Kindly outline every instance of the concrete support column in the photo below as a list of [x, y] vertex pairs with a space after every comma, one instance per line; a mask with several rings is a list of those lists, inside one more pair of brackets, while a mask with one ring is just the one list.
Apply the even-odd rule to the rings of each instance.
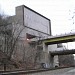
[[43, 49], [44, 55], [44, 59], [43, 63], [45, 63], [47, 65], [46, 68], [53, 68], [54, 59], [54, 55], [53, 57], [50, 52], [48, 50], [48, 44], [47, 46], [44, 42], [43, 45]]
[[45, 63], [47, 65], [46, 68], [52, 68], [53, 67], [54, 57], [53, 55], [52, 57], [48, 50], [48, 44], [47, 46], [44, 42], [43, 44], [43, 48], [44, 54], [44, 62], [42, 63]]
[[54, 56], [51, 55], [51, 53], [49, 53], [49, 60], [50, 68], [53, 68], [54, 64]]
[[55, 55], [54, 58], [54, 67], [59, 67], [59, 62], [58, 55]]
[[44, 42], [43, 44], [43, 48], [44, 56], [43, 61], [44, 59], [43, 63], [45, 63], [47, 69], [49, 66], [49, 55], [48, 48], [48, 44], [47, 46]]

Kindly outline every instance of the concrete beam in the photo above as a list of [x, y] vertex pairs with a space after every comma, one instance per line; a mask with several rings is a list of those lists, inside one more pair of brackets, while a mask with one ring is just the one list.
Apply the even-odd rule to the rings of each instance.
[[72, 34], [66, 36], [62, 36], [56, 37], [57, 36], [46, 39], [44, 39], [43, 42], [47, 45], [56, 44], [60, 43], [71, 42], [75, 40], [75, 34], [70, 35]]
[[75, 49], [68, 50], [67, 48], [67, 50], [57, 51], [50, 52], [50, 53], [52, 56], [57, 55], [66, 55], [71, 54], [75, 54]]

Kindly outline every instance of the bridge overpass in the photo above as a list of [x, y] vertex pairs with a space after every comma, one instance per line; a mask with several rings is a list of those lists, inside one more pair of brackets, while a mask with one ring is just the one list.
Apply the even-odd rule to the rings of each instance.
[[[50, 52], [52, 51], [48, 52], [48, 45], [56, 44], [69, 42], [73, 42], [75, 39], [75, 33], [70, 33], [68, 34], [67, 34], [55, 36], [48, 37], [48, 38], [43, 40], [43, 51], [45, 52], [44, 57], [44, 63], [49, 64], [51, 68], [52, 66], [53, 68], [53, 56], [56, 55], [60, 55], [73, 54], [75, 53], [75, 49], [73, 49], [69, 50], [69, 49], [61, 51], [56, 51]], [[48, 57], [49, 57], [49, 58], [48, 59]], [[49, 62], [49, 60], [50, 60], [50, 61]]]
[[67, 49], [66, 50], [56, 51], [51, 51], [50, 53], [52, 56], [57, 55], [66, 55], [71, 54], [75, 54], [75, 49], [69, 49], [71, 50]]
[[43, 40], [43, 42], [47, 45], [56, 44], [60, 43], [71, 42], [75, 40], [75, 33], [68, 33], [70, 34], [65, 34], [53, 36], [48, 37], [48, 38]]

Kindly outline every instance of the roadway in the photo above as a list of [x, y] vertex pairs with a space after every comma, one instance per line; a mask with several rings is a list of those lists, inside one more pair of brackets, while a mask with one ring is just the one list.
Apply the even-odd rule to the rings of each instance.
[[71, 67], [71, 68], [60, 69], [48, 71], [35, 73], [33, 74], [26, 74], [29, 75], [75, 75], [75, 68]]
[[75, 75], [75, 67], [69, 67], [71, 68], [66, 68], [56, 69], [52, 70], [54, 69], [46, 70], [39, 71], [41, 70], [37, 71], [39, 70], [35, 71], [34, 70], [30, 71], [14, 71], [10, 72], [0, 73], [0, 75]]

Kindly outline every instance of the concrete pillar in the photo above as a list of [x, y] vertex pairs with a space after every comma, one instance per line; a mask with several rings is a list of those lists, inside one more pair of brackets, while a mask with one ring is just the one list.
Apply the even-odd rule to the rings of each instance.
[[44, 59], [43, 63], [44, 63], [48, 66], [45, 68], [52, 68], [53, 66], [54, 60], [54, 56], [52, 56], [48, 50], [48, 44], [47, 46], [44, 42], [43, 44], [43, 48], [44, 54]]
[[59, 62], [58, 55], [55, 55], [54, 58], [54, 67], [59, 67]]
[[51, 53], [49, 53], [49, 60], [50, 68], [53, 68], [54, 64], [54, 56], [51, 55]]
[[24, 25], [24, 6], [23, 5], [21, 6], [16, 7], [16, 17], [15, 18], [17, 22], [21, 25]]
[[47, 69], [48, 67], [49, 69], [49, 55], [48, 48], [48, 44], [47, 46], [44, 42], [43, 45], [44, 59], [42, 60], [44, 60], [43, 63], [45, 63]]

